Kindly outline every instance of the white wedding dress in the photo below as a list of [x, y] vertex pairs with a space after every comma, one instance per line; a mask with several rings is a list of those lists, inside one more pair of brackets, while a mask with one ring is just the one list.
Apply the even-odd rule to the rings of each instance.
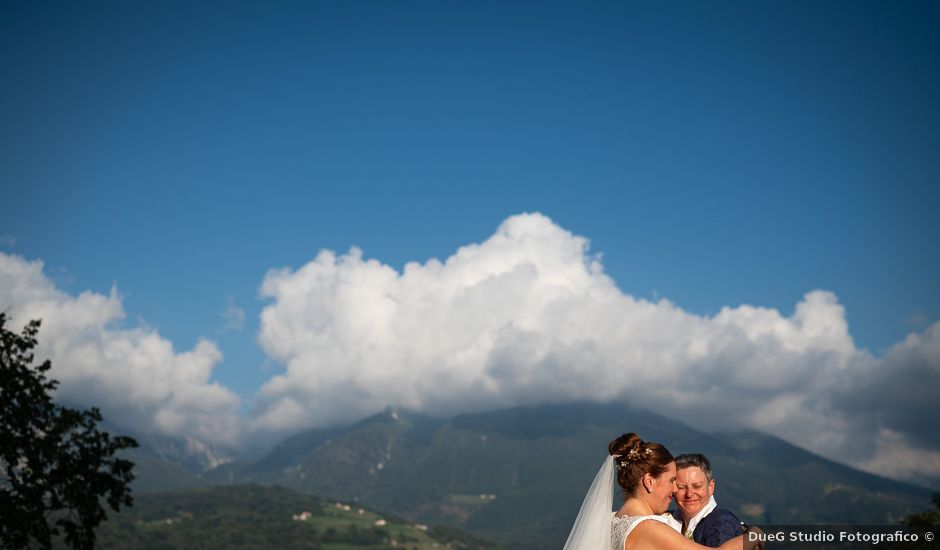
[[624, 550], [626, 539], [634, 528], [643, 521], [648, 520], [658, 521], [669, 526], [678, 532], [681, 532], [681, 524], [669, 514], [659, 515], [633, 516], [623, 516], [618, 518], [612, 512], [611, 517], [612, 528], [611, 526], [610, 550]]

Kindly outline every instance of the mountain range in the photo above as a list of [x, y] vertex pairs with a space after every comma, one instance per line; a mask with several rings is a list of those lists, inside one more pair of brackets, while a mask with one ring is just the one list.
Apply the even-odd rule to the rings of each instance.
[[622, 404], [571, 403], [517, 408], [440, 419], [393, 407], [352, 425], [302, 432], [287, 438], [258, 460], [229, 462], [199, 472], [198, 466], [212, 464], [198, 444], [144, 445], [133, 456], [138, 465], [137, 493], [213, 485], [255, 484], [284, 486], [307, 494], [356, 503], [419, 523], [456, 527], [511, 548], [562, 547], [586, 491], [605, 456], [608, 442], [623, 432], [636, 432], [646, 440], [663, 442], [673, 454], [701, 451], [710, 457], [717, 482], [716, 499], [747, 522], [759, 524], [834, 523], [874, 524], [895, 523], [930, 506], [930, 491], [853, 469], [809, 452], [767, 434], [752, 431], [729, 434], [706, 434], [669, 418]]

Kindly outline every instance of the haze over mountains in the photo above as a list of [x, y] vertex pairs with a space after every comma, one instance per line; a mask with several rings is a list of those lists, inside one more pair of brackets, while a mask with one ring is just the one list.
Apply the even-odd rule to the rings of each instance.
[[634, 431], [646, 439], [665, 443], [672, 453], [704, 452], [712, 459], [717, 479], [716, 496], [721, 504], [736, 511], [744, 520], [757, 523], [894, 523], [929, 506], [930, 490], [865, 473], [820, 457], [761, 432], [709, 435], [662, 416], [629, 406], [578, 403], [514, 408], [442, 419], [393, 408], [349, 426], [301, 432], [283, 441], [260, 459], [235, 461], [209, 468], [212, 457], [195, 444], [156, 444], [148, 439], [134, 456], [138, 463], [137, 491], [142, 493], [215, 484], [278, 484], [306, 493], [357, 503], [420, 523], [451, 525], [511, 547], [562, 546], [588, 486], [605, 455], [608, 441], [623, 432]]

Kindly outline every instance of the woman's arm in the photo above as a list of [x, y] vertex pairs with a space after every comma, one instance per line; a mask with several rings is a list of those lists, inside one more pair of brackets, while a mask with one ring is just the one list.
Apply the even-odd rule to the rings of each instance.
[[[699, 545], [685, 537], [668, 525], [654, 520], [644, 520], [635, 526], [628, 536], [625, 542], [625, 550], [704, 550], [708, 547]], [[722, 550], [731, 550], [730, 547]]]
[[[645, 520], [635, 526], [625, 542], [625, 550], [707, 550], [709, 547], [698, 544], [688, 539], [667, 525], [654, 520]], [[756, 541], [747, 541], [744, 535], [728, 540], [719, 547], [720, 550], [760, 550], [764, 545]]]

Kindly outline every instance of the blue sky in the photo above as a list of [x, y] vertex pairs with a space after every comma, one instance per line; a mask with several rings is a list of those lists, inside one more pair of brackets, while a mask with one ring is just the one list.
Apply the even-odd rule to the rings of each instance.
[[[264, 305], [258, 290], [270, 268], [298, 269], [325, 248], [343, 254], [352, 247], [399, 270], [409, 261], [443, 260], [465, 245], [486, 240], [510, 215], [538, 211], [569, 232], [590, 239], [590, 253], [602, 253], [603, 268], [625, 294], [649, 300], [666, 298], [687, 312], [708, 316], [745, 304], [777, 309], [786, 317], [812, 289], [828, 290], [844, 305], [852, 338], [876, 356], [940, 318], [938, 183], [940, 172], [940, 6], [931, 2], [826, 2], [334, 2], [94, 4], [20, 2], [4, 6], [0, 24], [0, 149], [0, 251], [43, 262], [45, 274], [65, 293], [106, 292], [116, 284], [127, 316], [124, 326], [152, 326], [178, 349], [191, 349], [201, 337], [214, 341], [225, 356], [211, 376], [248, 401], [279, 366], [255, 342]], [[222, 312], [231, 306], [245, 310], [244, 330], [226, 330]]]

